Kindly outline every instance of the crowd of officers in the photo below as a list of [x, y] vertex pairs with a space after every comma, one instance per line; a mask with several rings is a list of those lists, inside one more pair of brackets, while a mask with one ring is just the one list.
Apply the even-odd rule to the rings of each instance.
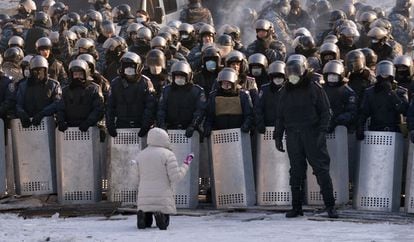
[[[63, 132], [69, 127], [76, 127], [85, 132], [92, 126], [97, 126], [113, 137], [117, 137], [117, 128], [140, 128], [139, 136], [143, 138], [154, 125], [166, 129], [182, 129], [189, 138], [196, 131], [208, 138], [213, 130], [238, 128], [247, 133], [265, 133], [267, 127], [275, 127], [274, 136], [277, 150], [284, 151], [282, 139], [286, 132], [286, 144], [291, 164], [290, 178], [293, 210], [288, 213], [288, 217], [303, 215], [302, 207], [307, 158], [320, 185], [329, 216], [336, 217], [325, 135], [334, 131], [337, 125], [347, 126], [349, 133], [355, 133], [358, 140], [364, 139], [364, 130], [369, 117], [368, 130], [401, 132], [402, 116], [407, 116], [408, 130], [414, 130], [414, 105], [409, 103], [413, 89], [413, 34], [409, 20], [410, 0], [397, 0], [394, 8], [387, 15], [383, 9], [348, 0], [333, 8], [328, 0], [308, 1], [307, 12], [299, 0], [281, 0], [268, 2], [259, 13], [252, 9], [243, 9], [245, 20], [239, 26], [227, 23], [214, 27], [211, 13], [197, 0], [190, 0], [188, 6], [182, 11], [180, 20], [173, 20], [163, 27], [152, 21], [143, 9], [132, 14], [130, 6], [123, 4], [112, 8], [106, 0], [93, 0], [94, 9], [90, 9], [83, 15], [73, 12], [62, 2], [45, 0], [39, 10], [32, 0], [21, 0], [17, 15], [0, 14], [0, 50], [3, 59], [1, 64], [0, 115], [4, 120], [19, 118], [23, 127], [40, 124], [43, 117], [55, 115], [59, 131]], [[242, 37], [248, 35], [256, 35], [256, 40], [244, 47]], [[414, 142], [414, 131], [409, 132]]]

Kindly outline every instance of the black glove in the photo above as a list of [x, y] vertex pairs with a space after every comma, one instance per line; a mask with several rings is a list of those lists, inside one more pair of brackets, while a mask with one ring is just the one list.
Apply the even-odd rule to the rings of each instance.
[[35, 126], [39, 126], [44, 116], [43, 113], [40, 112], [38, 113], [33, 116], [32, 123]]
[[333, 119], [330, 123], [330, 124], [327, 130], [327, 133], [333, 133], [335, 130], [336, 126], [336, 122], [333, 121]]
[[86, 122], [82, 122], [79, 126], [79, 130], [83, 132], [85, 132], [89, 129], [90, 125]]
[[191, 138], [192, 137], [195, 130], [194, 126], [193, 125], [189, 125], [191, 126], [188, 126], [186, 130], [185, 135], [187, 138]]
[[[146, 136], [146, 135], [150, 129], [151, 128], [146, 127], [142, 127], [138, 133], [139, 138], [140, 137], [142, 137]], [[110, 134], [113, 138], [114, 137], [117, 135], [116, 130], [112, 130], [115, 132], [115, 136], [112, 136], [110, 132]], [[109, 133], [109, 130], [108, 131]]]
[[211, 133], [211, 128], [209, 128], [205, 127], [203, 135], [205, 136], [203, 137], [210, 137]]
[[65, 122], [59, 122], [58, 125], [58, 130], [62, 132], [65, 132], [68, 128], [68, 124]]
[[32, 125], [31, 124], [30, 118], [28, 114], [24, 112], [20, 113], [19, 112], [19, 117], [23, 128], [28, 128]]
[[411, 130], [410, 133], [410, 138], [412, 143], [414, 143], [414, 130]]
[[[108, 134], [112, 137], [116, 137], [117, 136], [117, 132], [115, 127], [113, 126], [108, 126], [107, 129]], [[140, 131], [141, 133], [141, 130]]]
[[364, 131], [362, 128], [358, 128], [356, 131], [356, 139], [359, 140], [363, 140], [365, 138]]
[[250, 130], [249, 126], [247, 124], [243, 124], [241, 127], [241, 131], [245, 133], [248, 133]]
[[281, 152], [285, 152], [284, 148], [283, 147], [283, 141], [282, 143], [283, 136], [282, 138], [278, 137], [276, 138], [275, 139], [275, 145], [277, 150]]
[[263, 125], [257, 125], [257, 127], [256, 128], [258, 133], [263, 134], [266, 132], [266, 127]]

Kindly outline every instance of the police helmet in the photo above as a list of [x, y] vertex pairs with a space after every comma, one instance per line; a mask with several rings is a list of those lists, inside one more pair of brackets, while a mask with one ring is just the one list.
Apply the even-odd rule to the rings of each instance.
[[181, 76], [185, 76], [186, 78], [186, 83], [190, 83], [192, 81], [193, 75], [192, 69], [188, 63], [184, 61], [179, 61], [175, 63], [174, 63], [171, 68], [171, 72], [173, 81], [175, 80], [175, 76], [179, 75]]

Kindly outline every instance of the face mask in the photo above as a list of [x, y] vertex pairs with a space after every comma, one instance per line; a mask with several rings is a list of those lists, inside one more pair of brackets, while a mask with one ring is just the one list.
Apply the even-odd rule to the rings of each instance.
[[331, 83], [335, 83], [339, 82], [339, 76], [331, 74], [327, 76], [327, 81]]
[[137, 23], [141, 23], [146, 21], [145, 20], [144, 18], [136, 18]]
[[294, 85], [295, 85], [299, 82], [300, 78], [299, 76], [295, 75], [290, 75], [288, 78], [289, 82]]
[[181, 76], [175, 76], [174, 81], [178, 86], [182, 86], [186, 84], [186, 78]]
[[276, 85], [282, 85], [284, 81], [284, 78], [276, 77], [274, 78], [273, 79], [273, 83]]
[[252, 72], [251, 70], [253, 76], [260, 76], [262, 73], [262, 68], [252, 68]]
[[374, 44], [376, 44], [380, 42], [380, 41], [376, 39], [372, 39], [371, 42]]
[[136, 74], [136, 72], [134, 68], [130, 67], [126, 68], [125, 68], [124, 72], [126, 76], [127, 75], [132, 76]]
[[95, 28], [96, 26], [96, 22], [94, 21], [89, 21], [89, 23], [88, 23], [90, 27]]
[[205, 64], [207, 70], [213, 72], [211, 71], [215, 71], [217, 69], [217, 65], [215, 61], [211, 60], [209, 62], [208, 60]]
[[189, 35], [185, 34], [183, 35], [181, 35], [181, 39], [188, 39], [189, 37]]
[[24, 75], [25, 77], [29, 77], [30, 75], [30, 70], [29, 69], [25, 69], [24, 71]]
[[159, 75], [162, 71], [162, 66], [151, 66], [149, 67], [150, 69], [150, 73], [154, 75]]

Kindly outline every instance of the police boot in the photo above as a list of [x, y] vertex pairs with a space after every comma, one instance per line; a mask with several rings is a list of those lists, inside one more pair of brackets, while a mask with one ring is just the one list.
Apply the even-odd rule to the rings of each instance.
[[138, 229], [145, 229], [146, 227], [146, 218], [145, 213], [141, 210], [140, 209], [137, 213], [137, 225]]
[[153, 219], [153, 214], [154, 213], [148, 212], [146, 213], [145, 214], [145, 224], [146, 228], [150, 228], [152, 227]]
[[291, 218], [301, 216], [303, 216], [302, 203], [302, 192], [300, 187], [291, 187], [292, 195], [292, 206], [293, 206], [292, 210], [288, 211], [286, 214], [286, 218]]
[[161, 230], [166, 230], [169, 224], [169, 216], [168, 214], [164, 214], [160, 212], [155, 212], [154, 214], [156, 222], [157, 227]]
[[326, 210], [328, 214], [329, 218], [339, 218], [339, 216], [337, 212], [337, 211], [334, 206], [329, 206], [331, 207], [327, 207]]

